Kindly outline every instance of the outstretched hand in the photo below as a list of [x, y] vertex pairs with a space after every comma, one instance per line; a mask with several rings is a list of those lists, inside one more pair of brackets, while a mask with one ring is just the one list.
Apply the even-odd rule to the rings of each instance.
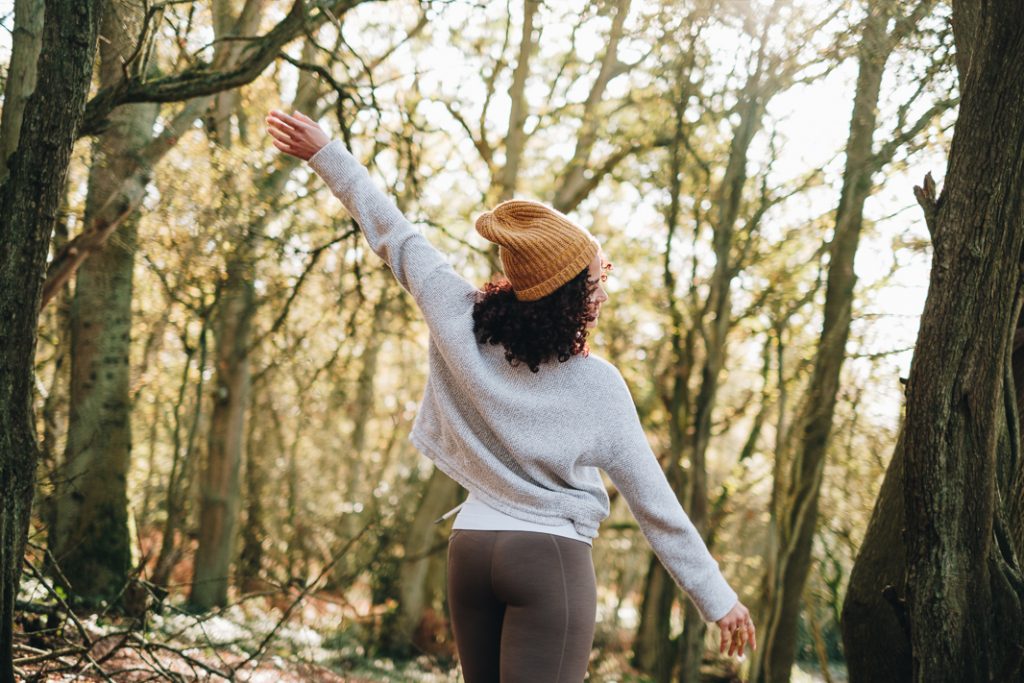
[[286, 114], [276, 109], [270, 111], [266, 118], [267, 130], [273, 138], [274, 145], [283, 152], [307, 161], [331, 140], [329, 136], [321, 129], [317, 123], [303, 113], [296, 111], [294, 116]]
[[756, 651], [755, 629], [748, 610], [742, 603], [738, 601], [729, 613], [716, 622], [720, 628], [721, 634], [720, 653], [724, 652], [728, 643], [728, 655], [732, 657], [734, 653], [742, 655], [745, 647], [749, 643]]

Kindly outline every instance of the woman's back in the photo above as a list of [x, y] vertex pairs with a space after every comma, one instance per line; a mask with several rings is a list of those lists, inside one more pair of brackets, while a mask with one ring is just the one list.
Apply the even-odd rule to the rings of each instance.
[[653, 549], [676, 582], [689, 594], [706, 621], [718, 621], [736, 605], [737, 597], [679, 503], [647, 441], [628, 388], [617, 368], [597, 356], [574, 355], [564, 362], [550, 361], [535, 374], [527, 366], [510, 366], [501, 347], [478, 344], [474, 335], [472, 311], [480, 291], [453, 270], [448, 262], [373, 183], [367, 171], [337, 139], [319, 149], [308, 161], [358, 222], [371, 248], [387, 262], [399, 283], [413, 296], [430, 329], [427, 386], [409, 439], [444, 472], [497, 510], [531, 521], [569, 520], [580, 534], [593, 538], [608, 512], [608, 497], [598, 469], [604, 470], [621, 493]]

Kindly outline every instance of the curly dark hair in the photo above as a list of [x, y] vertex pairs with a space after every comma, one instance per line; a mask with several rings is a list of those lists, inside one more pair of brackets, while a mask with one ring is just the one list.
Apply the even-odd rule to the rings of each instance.
[[554, 357], [565, 363], [573, 354], [589, 355], [586, 324], [595, 318], [589, 311], [588, 299], [598, 286], [588, 280], [589, 269], [585, 268], [571, 280], [553, 292], [535, 301], [521, 301], [517, 299], [510, 283], [506, 278], [487, 283], [473, 310], [474, 332], [479, 343], [502, 344], [505, 349], [505, 358], [514, 367], [524, 362], [534, 374], [539, 371], [539, 365]]

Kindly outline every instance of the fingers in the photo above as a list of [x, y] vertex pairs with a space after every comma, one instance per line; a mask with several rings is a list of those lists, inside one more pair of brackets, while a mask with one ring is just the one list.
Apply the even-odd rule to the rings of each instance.
[[296, 150], [290, 146], [275, 139], [273, 143], [278, 149], [284, 152], [292, 155], [296, 155]]
[[742, 653], [746, 638], [746, 631], [743, 625], [739, 624], [732, 632], [730, 640], [729, 652], [728, 653], [730, 657], [738, 653]]
[[288, 131], [276, 128], [274, 124], [268, 121], [268, 131], [274, 139], [286, 142], [290, 142], [294, 140], [294, 138]]
[[268, 121], [273, 120], [278, 123], [283, 127], [287, 127], [296, 130], [301, 130], [307, 128], [311, 125], [318, 128], [318, 124], [312, 119], [303, 113], [296, 110], [293, 116], [275, 109], [271, 111], [268, 117]]
[[756, 642], [755, 629], [752, 621], [748, 616], [743, 622], [720, 624], [720, 653], [725, 653], [728, 647], [727, 655], [731, 657], [735, 654], [742, 654], [747, 643], [756, 651]]
[[286, 125], [295, 128], [300, 128], [304, 123], [299, 119], [286, 113], [276, 109], [272, 109], [268, 115], [268, 119], [273, 118]]

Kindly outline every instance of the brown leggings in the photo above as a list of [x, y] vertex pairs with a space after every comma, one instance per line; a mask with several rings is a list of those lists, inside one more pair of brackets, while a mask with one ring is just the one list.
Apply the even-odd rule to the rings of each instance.
[[569, 538], [533, 531], [484, 531], [456, 529], [450, 535], [448, 551], [448, 605], [465, 683], [577, 683], [585, 677], [594, 634], [596, 609], [596, 582], [590, 545]]

